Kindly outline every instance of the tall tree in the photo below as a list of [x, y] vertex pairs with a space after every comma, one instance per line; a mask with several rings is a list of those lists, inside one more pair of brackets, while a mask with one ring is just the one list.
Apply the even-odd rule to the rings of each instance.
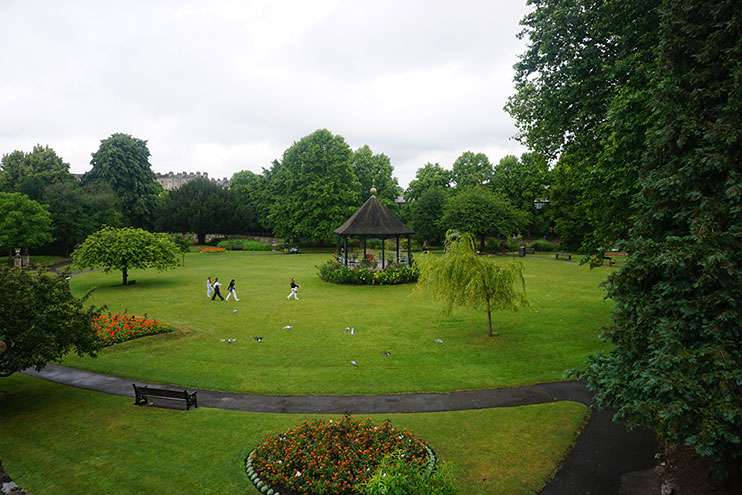
[[156, 179], [149, 162], [150, 153], [147, 147], [147, 142], [122, 133], [116, 133], [101, 142], [99, 149], [93, 153], [91, 163], [92, 169], [84, 175], [84, 182], [100, 179], [106, 181], [121, 200], [125, 217], [135, 227], [152, 228], [155, 209], [157, 205], [158, 195], [163, 191]]
[[72, 257], [75, 264], [82, 268], [94, 268], [103, 267], [103, 271], [120, 270], [122, 274], [122, 285], [127, 285], [128, 279], [128, 270], [132, 268], [139, 269], [154, 268], [161, 271], [177, 267], [177, 258], [180, 252], [179, 248], [164, 234], [159, 233], [153, 234], [142, 229], [105, 227], [89, 236], [78, 249], [74, 251]]
[[466, 188], [488, 184], [492, 178], [493, 168], [487, 156], [483, 153], [474, 153], [470, 151], [466, 151], [455, 160], [452, 169], [452, 179], [458, 190]]
[[492, 338], [493, 334], [491, 311], [496, 310], [507, 310], [516, 311], [527, 303], [525, 296], [525, 283], [523, 275], [523, 265], [518, 262], [504, 264], [496, 262], [490, 258], [478, 255], [474, 245], [474, 238], [470, 234], [451, 231], [446, 234], [445, 253], [440, 257], [430, 254], [424, 255], [417, 260], [421, 272], [414, 291], [430, 293], [444, 304], [444, 310], [449, 311], [456, 305], [475, 309], [486, 308], [488, 316], [488, 336]]
[[597, 254], [626, 236], [626, 223], [634, 207], [631, 197], [638, 191], [641, 152], [645, 143], [650, 104], [647, 91], [649, 79], [653, 75], [658, 21], [657, 10], [660, 0], [639, 3], [631, 0], [528, 0], [534, 10], [523, 19], [524, 29], [520, 36], [529, 38], [529, 47], [516, 65], [516, 94], [511, 97], [506, 108], [517, 121], [520, 141], [548, 160], [557, 160], [555, 170], [565, 163], [578, 179], [574, 185], [581, 189], [575, 196], [586, 216], [591, 234], [582, 240], [583, 248]]
[[365, 145], [355, 151], [352, 158], [354, 170], [360, 183], [360, 202], [364, 203], [371, 195], [370, 189], [373, 187], [377, 190], [376, 195], [379, 200], [389, 208], [393, 208], [400, 193], [400, 188], [397, 179], [393, 175], [393, 167], [388, 157], [384, 154], [374, 154], [369, 146]]
[[158, 212], [157, 228], [161, 230], [172, 232], [192, 232], [197, 234], [199, 244], [204, 244], [206, 234], [229, 234], [236, 233], [241, 228], [238, 223], [241, 218], [238, 214], [240, 208], [233, 194], [210, 180], [203, 178], [199, 178], [188, 182], [179, 188], [168, 192]]
[[529, 215], [529, 225], [543, 232], [548, 228], [548, 222], [545, 216], [546, 209], [535, 209], [535, 200], [549, 200], [550, 177], [548, 163], [535, 153], [523, 153], [520, 159], [513, 155], [508, 155], [502, 158], [495, 167], [491, 183], [493, 189], [507, 197], [512, 204]]
[[13, 248], [30, 248], [40, 246], [51, 242], [52, 220], [46, 206], [32, 200], [20, 193], [0, 193], [0, 249], [10, 253]]
[[0, 162], [0, 191], [9, 192], [19, 192], [34, 200], [43, 200], [45, 188], [50, 185], [59, 183], [72, 184], [76, 183], [75, 178], [69, 172], [69, 165], [58, 156], [55, 151], [47, 146], [36, 145], [31, 152], [16, 151], [4, 156]]
[[59, 361], [72, 350], [78, 354], [95, 356], [102, 345], [91, 323], [100, 313], [100, 309], [83, 307], [84, 299], [75, 298], [70, 292], [66, 275], [50, 276], [43, 270], [36, 271], [0, 265], [0, 311], [4, 319], [0, 327], [0, 340], [6, 345], [5, 353], [0, 348], [0, 376], [7, 376], [30, 367], [40, 370], [50, 361]]
[[293, 237], [329, 241], [333, 238], [332, 231], [347, 220], [359, 203], [358, 191], [360, 187], [351, 163], [352, 151], [341, 136], [332, 134], [327, 130], [321, 129], [301, 139], [286, 150], [280, 163], [274, 163], [271, 173], [272, 191], [276, 200], [271, 207], [269, 218], [274, 227], [274, 232], [281, 237]]
[[507, 236], [522, 229], [528, 220], [527, 214], [512, 206], [508, 200], [503, 196], [483, 187], [474, 187], [458, 193], [446, 203], [441, 223], [445, 228], [473, 234], [480, 239], [480, 250], [484, 250], [487, 235], [496, 234]]
[[416, 178], [411, 181], [406, 190], [404, 196], [406, 201], [411, 202], [421, 197], [425, 191], [433, 187], [451, 188], [452, 175], [451, 171], [445, 169], [438, 164], [427, 163], [416, 171]]
[[742, 486], [742, 260], [742, 235], [740, 215], [742, 211], [742, 93], [739, 86], [742, 73], [742, 22], [738, 2], [731, 0], [712, 2], [677, 0], [662, 3], [658, 67], [651, 91], [652, 111], [648, 144], [628, 240], [625, 245], [630, 254], [623, 268], [609, 278], [607, 294], [615, 303], [613, 325], [605, 335], [615, 345], [609, 353], [593, 355], [583, 376], [596, 394], [597, 404], [615, 406], [617, 416], [631, 425], [654, 429], [667, 442], [693, 446], [700, 455], [712, 455], [727, 471], [729, 488], [737, 492]]
[[229, 189], [235, 196], [239, 204], [245, 212], [246, 218], [245, 222], [249, 231], [271, 231], [271, 225], [268, 220], [268, 216], [273, 199], [270, 187], [270, 182], [264, 170], [262, 174], [257, 174], [247, 170], [243, 170], [234, 174], [230, 180]]
[[446, 230], [442, 222], [446, 203], [452, 194], [450, 189], [445, 189], [441, 187], [431, 187], [422, 194], [419, 198], [408, 205], [410, 212], [409, 214], [411, 227], [415, 230], [415, 237], [424, 242], [438, 245], [443, 242]]

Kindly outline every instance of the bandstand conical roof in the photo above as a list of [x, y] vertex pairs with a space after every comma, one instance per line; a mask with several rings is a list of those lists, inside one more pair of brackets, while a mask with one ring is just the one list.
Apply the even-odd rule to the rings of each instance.
[[398, 219], [385, 205], [378, 200], [373, 194], [343, 225], [334, 230], [334, 234], [343, 235], [392, 236], [411, 235], [415, 232]]

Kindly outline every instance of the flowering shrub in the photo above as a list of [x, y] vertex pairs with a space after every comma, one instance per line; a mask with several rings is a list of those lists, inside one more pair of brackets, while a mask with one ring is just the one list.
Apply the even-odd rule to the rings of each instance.
[[165, 323], [153, 320], [126, 314], [112, 314], [108, 315], [101, 315], [94, 319], [92, 323], [97, 335], [102, 341], [105, 346], [123, 342], [139, 337], [172, 331], [171, 327]]
[[207, 247], [200, 249], [200, 252], [205, 253], [221, 253], [226, 251], [226, 249], [222, 247]]
[[341, 284], [354, 284], [385, 285], [398, 284], [417, 281], [419, 274], [419, 268], [414, 264], [411, 266], [407, 265], [393, 264], [387, 266], [384, 270], [378, 271], [371, 270], [363, 267], [358, 267], [351, 268], [341, 263], [335, 258], [334, 258], [318, 266], [319, 276], [323, 281]]
[[435, 461], [431, 451], [422, 441], [409, 431], [392, 426], [388, 420], [378, 426], [369, 419], [359, 420], [348, 415], [338, 420], [318, 419], [304, 422], [297, 427], [280, 434], [267, 435], [250, 456], [247, 463], [247, 471], [255, 483], [279, 493], [299, 493], [352, 495], [373, 476], [379, 463], [389, 454], [394, 453], [418, 470], [424, 469], [433, 470]]

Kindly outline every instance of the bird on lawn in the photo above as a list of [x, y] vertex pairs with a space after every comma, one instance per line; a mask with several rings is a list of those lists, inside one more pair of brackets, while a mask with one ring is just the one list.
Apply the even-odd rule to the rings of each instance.
[[445, 343], [440, 339], [436, 339], [435, 342], [441, 344]]
[[236, 341], [236, 339], [221, 339], [222, 342], [230, 343], [230, 344]]
[[390, 352], [384, 351], [381, 353], [386, 356], [391, 356]]
[[358, 366], [358, 364], [353, 360], [352, 359], [350, 363], [354, 366]]
[[255, 340], [260, 343], [261, 341], [262, 343], [262, 337], [254, 337], [254, 341]]
[[236, 314], [238, 311], [239, 310], [235, 309], [232, 311], [232, 314]]
[[350, 331], [350, 327], [345, 327], [344, 332], [345, 333], [349, 332]]
[[282, 327], [282, 329], [291, 329], [294, 327], [290, 325], [285, 325], [287, 326]]

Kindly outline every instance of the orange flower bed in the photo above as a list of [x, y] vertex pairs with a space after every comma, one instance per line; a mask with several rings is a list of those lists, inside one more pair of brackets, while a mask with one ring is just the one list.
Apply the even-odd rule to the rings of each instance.
[[111, 314], [107, 315], [102, 315], [94, 319], [92, 323], [97, 335], [103, 342], [104, 346], [107, 346], [133, 339], [139, 337], [172, 331], [170, 325], [158, 321], [126, 314]]
[[219, 247], [208, 247], [200, 249], [200, 252], [205, 253], [219, 253], [224, 252], [227, 250], [225, 248]]
[[357, 489], [373, 475], [379, 463], [386, 455], [397, 452], [403, 453], [408, 462], [423, 468], [433, 469], [434, 463], [433, 454], [423, 441], [407, 430], [394, 427], [387, 421], [379, 425], [373, 423], [370, 419], [360, 420], [347, 415], [337, 420], [319, 419], [305, 422], [293, 429], [280, 434], [268, 435], [249, 456], [246, 471], [256, 485], [267, 486], [274, 492], [287, 493], [330, 493], [340, 495], [356, 495]]

